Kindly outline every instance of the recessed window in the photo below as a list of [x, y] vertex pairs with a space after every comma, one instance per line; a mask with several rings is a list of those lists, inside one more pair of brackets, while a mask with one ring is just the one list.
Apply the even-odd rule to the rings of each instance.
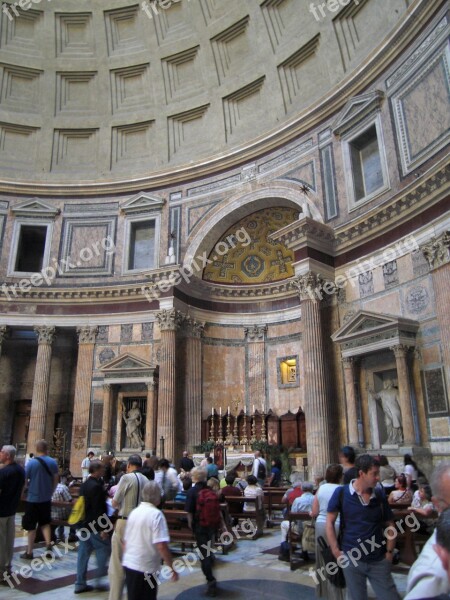
[[128, 267], [129, 270], [140, 269], [149, 269], [154, 268], [155, 240], [155, 222], [153, 221], [147, 221], [131, 223], [130, 232], [130, 249]]
[[31, 225], [21, 225], [20, 230], [15, 262], [14, 271], [19, 272], [34, 273], [43, 270], [47, 235], [47, 226]]
[[371, 195], [384, 185], [382, 165], [376, 127], [373, 125], [360, 135], [349, 143], [351, 164], [353, 176], [354, 196], [356, 201]]

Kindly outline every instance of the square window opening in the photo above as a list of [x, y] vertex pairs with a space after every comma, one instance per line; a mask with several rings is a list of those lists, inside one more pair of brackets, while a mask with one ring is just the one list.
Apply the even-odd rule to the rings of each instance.
[[296, 358], [289, 358], [280, 362], [280, 377], [282, 385], [291, 384], [295, 384], [297, 381], [297, 362]]
[[129, 270], [144, 269], [151, 269], [155, 267], [155, 232], [156, 228], [154, 220], [130, 223], [130, 238], [128, 268]]
[[45, 248], [46, 244], [47, 230], [47, 226], [27, 225], [21, 225], [20, 231], [17, 254], [16, 253], [15, 271], [28, 273], [41, 271], [43, 267]]

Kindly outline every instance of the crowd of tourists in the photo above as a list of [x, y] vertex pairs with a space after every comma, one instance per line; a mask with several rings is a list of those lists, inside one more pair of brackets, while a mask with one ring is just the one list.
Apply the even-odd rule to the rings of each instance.
[[[281, 464], [273, 460], [270, 473], [266, 461], [259, 451], [255, 452], [251, 474], [244, 478], [232, 470], [220, 479], [217, 466], [208, 452], [197, 468], [187, 452], [183, 453], [178, 470], [165, 458], [132, 454], [125, 463], [119, 463], [108, 456], [100, 461], [91, 451], [82, 462], [82, 482], [76, 495], [72, 489], [76, 482], [69, 472], [60, 473], [56, 461], [48, 455], [47, 442], [39, 440], [36, 451], [23, 468], [15, 459], [14, 446], [3, 446], [0, 452], [0, 584], [11, 586], [16, 512], [22, 497], [26, 499], [22, 525], [27, 534], [27, 548], [19, 558], [32, 562], [38, 526], [45, 541], [45, 553], [55, 553], [55, 543], [76, 541], [78, 547], [75, 594], [96, 590], [109, 590], [109, 600], [120, 600], [126, 586], [128, 600], [155, 600], [163, 571], [165, 581], [178, 581], [178, 576], [169, 546], [169, 529], [162, 509], [171, 502], [181, 506], [186, 512], [198, 549], [209, 549], [218, 530], [225, 526], [220, 504], [228, 496], [242, 497], [243, 512], [251, 512], [263, 507], [264, 486], [281, 484]], [[395, 472], [385, 456], [355, 455], [354, 449], [346, 445], [340, 452], [339, 463], [328, 465], [325, 474], [312, 482], [296, 480], [284, 495], [285, 513], [308, 513], [315, 521], [315, 567], [309, 570], [315, 582], [317, 596], [337, 600], [365, 600], [369, 581], [378, 599], [395, 600], [400, 598], [390, 571], [396, 556], [397, 536], [385, 534], [397, 530], [393, 511], [400, 507], [413, 517], [415, 530], [430, 536], [417, 560], [409, 571], [406, 600], [450, 598], [450, 462], [440, 463], [433, 472], [429, 483], [410, 456], [406, 454], [401, 472]], [[217, 584], [213, 569], [213, 552], [198, 551], [200, 565], [206, 580], [206, 595], [217, 596]], [[288, 560], [291, 526], [286, 518], [281, 524], [280, 560]], [[96, 580], [87, 583], [89, 557], [94, 553], [97, 561]], [[331, 577], [327, 556], [331, 556], [335, 570], [342, 572], [342, 578]], [[300, 542], [301, 556], [306, 563], [311, 558]], [[52, 535], [51, 523], [56, 524], [56, 541]], [[301, 522], [296, 533], [302, 540]], [[107, 573], [109, 583], [103, 583]]]

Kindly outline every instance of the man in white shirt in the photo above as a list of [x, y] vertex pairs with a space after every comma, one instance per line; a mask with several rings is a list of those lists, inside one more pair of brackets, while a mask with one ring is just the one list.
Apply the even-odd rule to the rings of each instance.
[[157, 596], [157, 589], [159, 584], [164, 579], [161, 570], [161, 558], [164, 562], [164, 570], [167, 566], [171, 571], [171, 581], [176, 582], [178, 578], [178, 573], [172, 569], [172, 556], [168, 546], [170, 540], [166, 521], [162, 512], [155, 507], [160, 504], [161, 492], [157, 483], [149, 480], [144, 487], [142, 495], [143, 499], [139, 507], [133, 510], [128, 518], [124, 538], [124, 551], [122, 564], [125, 570], [128, 596], [128, 600], [155, 600]]
[[182, 488], [182, 484], [178, 478], [176, 470], [172, 467], [167, 459], [160, 459], [158, 471], [155, 474], [155, 482], [160, 486], [162, 497], [162, 507], [166, 500], [173, 500], [176, 495]]
[[83, 460], [81, 464], [82, 476], [82, 481], [84, 482], [88, 479], [89, 475], [89, 466], [95, 455], [93, 451], [89, 451], [87, 455]]
[[[421, 553], [410, 569], [407, 582], [407, 594], [404, 600], [416, 600], [426, 598], [432, 598], [441, 594], [448, 594], [450, 591], [450, 586], [447, 574], [435, 549], [436, 539], [436, 530], [427, 542], [423, 548]], [[431, 486], [433, 493], [432, 500], [438, 512], [440, 513], [450, 506], [450, 461], [443, 461], [437, 466], [432, 475], [431, 480]]]
[[266, 461], [261, 455], [260, 451], [256, 450], [254, 454], [254, 460], [252, 469], [252, 473], [256, 478], [260, 486], [263, 487], [267, 476], [267, 466]]
[[[294, 513], [301, 512], [311, 512], [314, 498], [313, 491], [315, 485], [311, 482], [306, 481], [301, 484], [303, 494], [299, 497], [295, 498], [290, 511]], [[285, 543], [287, 540], [289, 529], [289, 520], [283, 520], [280, 525], [281, 535], [281, 540], [279, 560], [289, 561], [289, 555]], [[303, 522], [299, 521], [297, 525], [295, 533], [299, 535], [303, 534]], [[303, 551], [302, 556], [303, 560], [308, 560], [308, 553]]]
[[127, 472], [120, 480], [112, 501], [112, 506], [119, 511], [114, 531], [111, 542], [111, 554], [108, 572], [110, 583], [110, 587], [109, 600], [121, 600], [125, 582], [125, 574], [122, 567], [122, 547], [125, 529], [128, 517], [132, 510], [138, 506], [143, 496], [143, 489], [148, 481], [146, 477], [139, 471], [142, 465], [142, 458], [138, 455], [131, 455], [128, 460], [127, 465]]

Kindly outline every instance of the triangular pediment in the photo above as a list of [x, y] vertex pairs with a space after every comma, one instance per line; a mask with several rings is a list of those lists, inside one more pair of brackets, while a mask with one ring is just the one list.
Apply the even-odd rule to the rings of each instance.
[[340, 115], [334, 123], [332, 128], [334, 134], [340, 136], [360, 123], [362, 120], [370, 115], [379, 111], [384, 97], [384, 93], [378, 89], [372, 92], [351, 98], [344, 108]]
[[134, 196], [127, 201], [121, 206], [121, 210], [126, 214], [136, 212], [146, 212], [158, 210], [161, 210], [165, 202], [165, 200], [161, 198], [154, 197], [144, 192], [140, 192]]
[[34, 198], [23, 202], [11, 208], [11, 212], [17, 216], [21, 216], [54, 217], [60, 213], [60, 209], [56, 208], [53, 206], [42, 200], [37, 198]]
[[361, 310], [331, 336], [332, 340], [340, 345], [343, 356], [368, 353], [399, 344], [403, 344], [414, 347], [416, 334], [419, 328], [419, 322], [398, 316]]
[[133, 373], [154, 371], [156, 367], [151, 363], [141, 358], [129, 353], [125, 353], [104, 364], [99, 370], [105, 374], [111, 374], [115, 375], [133, 372]]

